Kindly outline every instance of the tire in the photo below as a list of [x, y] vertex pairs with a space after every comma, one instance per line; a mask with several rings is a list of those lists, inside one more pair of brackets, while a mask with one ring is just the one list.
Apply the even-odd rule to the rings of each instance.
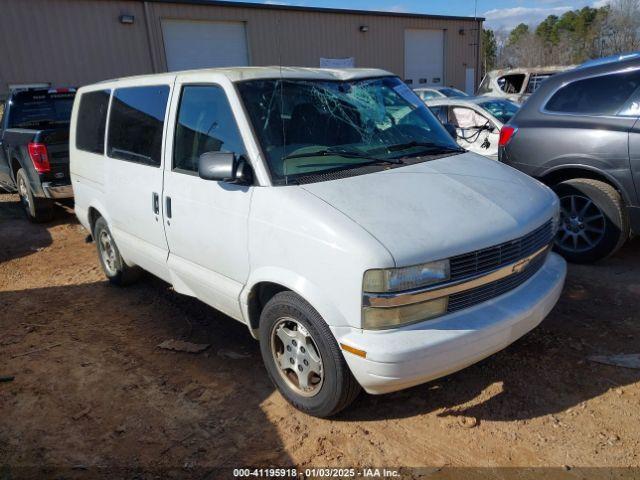
[[611, 256], [623, 245], [630, 235], [630, 229], [628, 215], [621, 196], [617, 190], [605, 182], [589, 179], [572, 179], [558, 184], [553, 187], [560, 199], [561, 213], [560, 226], [555, 242], [555, 250], [572, 263], [591, 263]]
[[16, 175], [16, 183], [20, 201], [29, 220], [35, 223], [41, 223], [51, 221], [53, 217], [53, 202], [49, 199], [36, 197], [33, 193], [28, 178], [24, 169], [20, 168]]
[[121, 256], [109, 229], [107, 223], [104, 218], [101, 217], [96, 220], [93, 231], [93, 237], [96, 245], [101, 266], [106, 276], [111, 283], [120, 286], [125, 286], [133, 283], [138, 280], [141, 274], [141, 270], [137, 267], [132, 267], [128, 266]]
[[[270, 379], [289, 403], [303, 412], [316, 417], [326, 418], [336, 414], [352, 403], [360, 392], [361, 388], [353, 376], [328, 326], [316, 310], [297, 294], [289, 291], [277, 293], [266, 305], [261, 313], [259, 333], [261, 353]], [[285, 372], [275, 358], [279, 355], [285, 365], [291, 364], [292, 368]], [[302, 392], [300, 377], [308, 379], [308, 391]], [[322, 377], [316, 375], [318, 357], [320, 362]], [[284, 347], [291, 347], [288, 359]], [[294, 373], [296, 368], [301, 369], [301, 377]], [[292, 341], [286, 343], [281, 340], [283, 336]], [[289, 332], [298, 336], [290, 336], [282, 332]], [[306, 336], [306, 342], [300, 341]], [[308, 359], [310, 363], [302, 364]], [[293, 364], [293, 355], [296, 359]]]

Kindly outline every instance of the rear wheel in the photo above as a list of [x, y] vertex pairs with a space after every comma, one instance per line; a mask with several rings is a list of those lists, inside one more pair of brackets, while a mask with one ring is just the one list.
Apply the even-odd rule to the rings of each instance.
[[29, 220], [38, 223], [50, 221], [53, 217], [53, 202], [49, 199], [36, 197], [33, 193], [27, 176], [25, 170], [21, 168], [17, 171], [16, 178], [17, 188], [21, 203]]
[[615, 253], [624, 243], [628, 239], [630, 231], [627, 213], [620, 195], [612, 186], [602, 181], [587, 179], [573, 179], [558, 184], [554, 188], [560, 199], [561, 216], [558, 234], [555, 241], [555, 249], [569, 261], [577, 263], [588, 263], [598, 261]]
[[282, 292], [275, 295], [265, 306], [260, 318], [260, 344], [262, 356], [270, 378], [287, 401], [300, 410], [308, 414], [319, 417], [328, 417], [337, 413], [353, 402], [360, 391], [360, 386], [352, 375], [332, 333], [324, 320], [304, 299], [292, 292]]
[[111, 283], [121, 286], [128, 285], [136, 281], [140, 276], [141, 272], [138, 267], [131, 267], [127, 265], [121, 256], [107, 224], [107, 222], [101, 217], [95, 221], [93, 236], [96, 244], [101, 265], [106, 276]]

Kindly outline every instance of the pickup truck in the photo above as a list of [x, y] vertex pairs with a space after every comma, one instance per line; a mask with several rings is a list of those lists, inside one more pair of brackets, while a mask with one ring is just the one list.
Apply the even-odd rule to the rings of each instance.
[[51, 89], [16, 90], [11, 92], [0, 115], [0, 187], [10, 191], [17, 191], [29, 219], [36, 222], [49, 221], [52, 217], [54, 200], [73, 197], [70, 180], [68, 146], [70, 116], [76, 89], [67, 88]]

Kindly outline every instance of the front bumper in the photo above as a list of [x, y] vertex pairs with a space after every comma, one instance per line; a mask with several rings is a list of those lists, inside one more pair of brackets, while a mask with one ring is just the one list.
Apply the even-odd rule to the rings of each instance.
[[73, 192], [72, 185], [59, 185], [51, 183], [43, 183], [42, 188], [44, 193], [47, 198], [58, 199], [73, 198]]
[[503, 295], [474, 307], [450, 314], [444, 317], [392, 330], [374, 331], [352, 330], [338, 338], [338, 342], [366, 352], [366, 359], [345, 351], [345, 358], [356, 379], [369, 394], [382, 394], [410, 387], [453, 373], [479, 361], [501, 350], [537, 326], [548, 314], [557, 302], [562, 290], [566, 274], [566, 262], [556, 254], [551, 253], [539, 271], [522, 285]]

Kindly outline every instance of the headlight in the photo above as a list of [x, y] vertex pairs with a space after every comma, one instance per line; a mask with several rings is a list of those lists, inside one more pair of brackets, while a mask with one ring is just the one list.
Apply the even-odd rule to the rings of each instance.
[[440, 316], [446, 313], [448, 305], [448, 296], [434, 300], [397, 307], [380, 308], [368, 307], [363, 308], [363, 329], [369, 329], [373, 330], [398, 327], [404, 325], [421, 321]]
[[376, 293], [396, 292], [405, 290], [409, 290], [448, 280], [450, 277], [449, 260], [444, 260], [402, 268], [369, 270], [365, 272], [363, 283], [363, 292]]

